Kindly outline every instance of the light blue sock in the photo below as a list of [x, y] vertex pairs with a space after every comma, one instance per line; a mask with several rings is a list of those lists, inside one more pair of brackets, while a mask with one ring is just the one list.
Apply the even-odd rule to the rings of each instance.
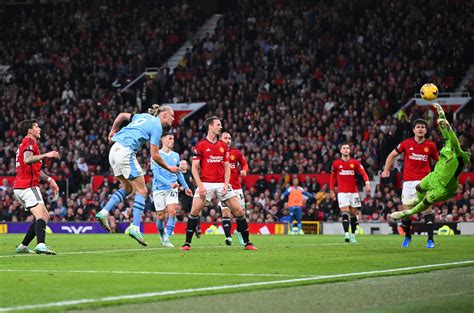
[[163, 219], [159, 219], [159, 217], [156, 222], [157, 228], [160, 235], [163, 236], [164, 234], [164, 216]]
[[145, 207], [145, 196], [143, 195], [135, 194], [133, 208], [133, 226], [138, 227], [139, 229]]
[[115, 208], [119, 203], [123, 202], [126, 197], [128, 194], [124, 189], [120, 189], [115, 192], [105, 206], [104, 209], [108, 211], [109, 212]]
[[175, 227], [176, 221], [176, 217], [174, 216], [169, 216], [168, 219], [166, 227], [166, 234], [167, 238], [171, 238], [170, 237], [173, 233]]

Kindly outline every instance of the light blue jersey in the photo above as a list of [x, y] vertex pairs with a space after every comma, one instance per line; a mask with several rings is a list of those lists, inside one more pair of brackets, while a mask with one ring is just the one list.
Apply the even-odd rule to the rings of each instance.
[[[180, 185], [186, 189], [190, 189], [187, 184], [182, 173], [178, 172], [177, 174], [170, 172], [159, 165], [155, 161], [151, 160], [151, 167], [153, 174], [153, 191], [166, 190], [170, 190], [171, 186], [170, 185], [179, 181]], [[167, 155], [163, 150], [159, 150], [160, 155], [168, 166], [179, 166], [180, 160], [179, 154], [171, 150]]]
[[143, 144], [149, 142], [154, 145], [159, 146], [162, 133], [162, 126], [159, 118], [147, 113], [135, 114], [129, 124], [121, 129], [118, 133], [113, 136], [112, 140], [133, 151], [137, 152]]

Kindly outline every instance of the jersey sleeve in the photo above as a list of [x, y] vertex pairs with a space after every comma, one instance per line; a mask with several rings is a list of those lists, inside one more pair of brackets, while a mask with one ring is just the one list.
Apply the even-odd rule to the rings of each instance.
[[406, 148], [406, 142], [405, 140], [401, 142], [395, 149], [396, 152], [397, 150], [397, 153], [401, 154], [405, 152]]
[[356, 167], [358, 172], [361, 174], [365, 182], [369, 181], [369, 178], [362, 164], [358, 161], [357, 162], [357, 167]]
[[162, 134], [162, 128], [161, 123], [158, 118], [157, 121], [154, 121], [150, 138], [150, 144], [152, 144], [159, 147]]
[[192, 152], [192, 159], [195, 160], [200, 160], [202, 156], [201, 145], [199, 142], [193, 149]]
[[439, 159], [439, 153], [437, 148], [434, 142], [431, 142], [431, 148], [432, 154], [431, 152], [431, 157], [433, 160], [438, 161]]
[[330, 191], [333, 191], [335, 187], [337, 175], [337, 172], [336, 167], [334, 162], [333, 161], [331, 174], [330, 181]]
[[243, 154], [239, 151], [238, 160], [241, 166], [244, 171], [248, 172], [248, 163], [246, 159]]

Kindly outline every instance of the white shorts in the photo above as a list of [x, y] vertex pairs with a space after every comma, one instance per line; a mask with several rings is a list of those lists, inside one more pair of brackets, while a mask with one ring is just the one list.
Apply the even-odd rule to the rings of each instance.
[[118, 176], [123, 175], [127, 179], [132, 179], [143, 175], [143, 172], [136, 158], [135, 152], [131, 151], [129, 147], [125, 147], [117, 142], [113, 144], [109, 153], [109, 162], [113, 170], [114, 176]]
[[[231, 185], [228, 186], [228, 190], [227, 193], [223, 194], [222, 191], [224, 184], [225, 183], [208, 183], [204, 182], [203, 184], [207, 192], [206, 195], [206, 204], [208, 204], [212, 199], [215, 194], [219, 202], [222, 202], [227, 200], [235, 196], [237, 196], [236, 195], [232, 189]], [[200, 197], [199, 192], [199, 187], [198, 187], [195, 192], [194, 196], [195, 198], [199, 198]]]
[[402, 204], [408, 206], [412, 205], [417, 201], [416, 188], [416, 186], [421, 182], [418, 180], [416, 181], [407, 181], [403, 182], [402, 197]]
[[158, 190], [153, 192], [153, 198], [156, 212], [157, 211], [161, 211], [165, 209], [168, 205], [173, 204], [177, 204], [179, 203], [178, 198], [178, 188], [173, 188], [175, 189], [163, 190]]
[[33, 188], [19, 189], [14, 189], [14, 194], [16, 198], [20, 201], [27, 211], [28, 210], [40, 204], [44, 203], [39, 187], [31, 187]]
[[339, 207], [340, 208], [349, 206], [354, 208], [358, 208], [361, 207], [361, 201], [359, 193], [355, 192], [357, 193], [338, 193], [337, 196]]
[[[239, 200], [239, 202], [242, 208], [245, 209], [245, 200], [244, 196], [243, 191], [242, 189], [236, 189], [238, 190], [234, 190], [234, 192], [238, 198]], [[219, 202], [219, 206], [222, 210], [222, 208], [227, 208], [227, 207], [223, 202]]]

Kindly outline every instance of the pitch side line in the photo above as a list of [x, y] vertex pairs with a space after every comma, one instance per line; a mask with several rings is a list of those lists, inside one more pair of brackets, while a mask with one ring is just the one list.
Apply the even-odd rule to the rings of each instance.
[[[155, 248], [148, 248], [143, 248], [121, 249], [108, 250], [86, 251], [78, 251], [62, 252], [58, 252], [58, 254], [55, 258], [59, 256], [68, 255], [95, 254], [117, 253], [120, 252], [143, 252], [161, 250], [177, 251], [177, 249], [163, 248], [165, 247]], [[291, 244], [291, 246], [321, 246], [344, 245], [349, 245], [346, 243], [326, 243], [324, 244]], [[41, 257], [40, 255], [28, 254], [12, 254], [10, 255], [0, 255], [0, 258], [29, 257]], [[214, 249], [218, 248], [223, 249], [230, 249], [226, 246], [201, 246], [195, 247], [193, 246], [192, 250], [203, 249]], [[275, 245], [272, 247], [281, 247], [289, 245]]]
[[38, 273], [68, 273], [91, 274], [123, 274], [146, 275], [178, 275], [201, 276], [229, 276], [258, 277], [309, 277], [310, 275], [281, 274], [271, 274], [249, 273], [216, 273], [194, 272], [166, 272], [144, 271], [122, 271], [112, 270], [108, 271], [92, 270], [60, 270], [32, 269], [0, 269], [0, 272], [18, 272], [25, 273], [29, 272]]
[[7, 307], [0, 308], [0, 312], [7, 312], [21, 310], [40, 309], [73, 305], [92, 303], [108, 302], [121, 300], [145, 298], [159, 297], [164, 296], [206, 291], [211, 291], [231, 289], [238, 289], [248, 287], [289, 284], [300, 282], [315, 281], [327, 279], [338, 278], [361, 276], [366, 276], [378, 274], [383, 274], [401, 272], [419, 269], [425, 269], [461, 265], [474, 264], [474, 260], [473, 260], [436, 264], [399, 268], [361, 272], [357, 272], [341, 274], [316, 276], [283, 280], [248, 283], [232, 285], [225, 285], [210, 287], [184, 289], [167, 291], [154, 292], [138, 294], [111, 296], [109, 297], [72, 300], [31, 305]]

